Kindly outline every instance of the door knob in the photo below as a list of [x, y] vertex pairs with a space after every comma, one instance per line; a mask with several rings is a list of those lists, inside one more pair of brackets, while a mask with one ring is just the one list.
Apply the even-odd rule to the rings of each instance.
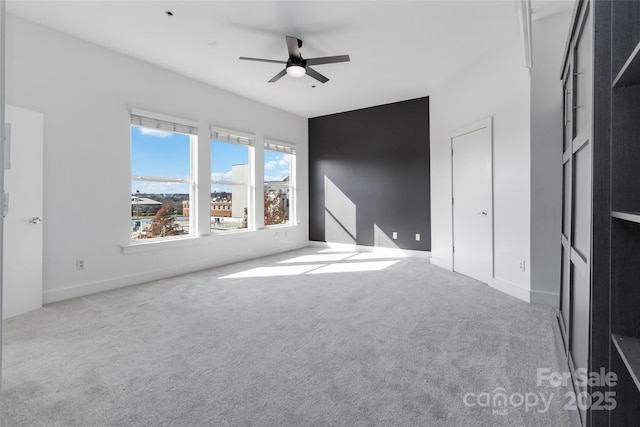
[[42, 220], [42, 219], [38, 217], [32, 217], [28, 222], [32, 224], [38, 224], [43, 221]]
[[486, 216], [487, 215], [487, 211], [485, 210], [486, 211], [477, 212], [478, 215], [482, 215]]

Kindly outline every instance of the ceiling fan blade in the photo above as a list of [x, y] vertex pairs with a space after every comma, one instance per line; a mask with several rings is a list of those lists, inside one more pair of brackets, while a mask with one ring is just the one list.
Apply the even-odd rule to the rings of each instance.
[[350, 61], [349, 55], [338, 55], [340, 56], [322, 57], [307, 59], [306, 62], [307, 65], [316, 65], [333, 63], [346, 62]]
[[269, 79], [269, 83], [272, 83], [277, 81], [281, 78], [286, 74], [286, 68], [284, 69], [276, 75], [270, 80]]
[[243, 60], [255, 61], [262, 62], [275, 63], [282, 64], [286, 64], [287, 62], [285, 61], [275, 60], [256, 58], [245, 57], [241, 57], [238, 59]]
[[288, 50], [290, 58], [291, 57], [295, 57], [301, 59], [301, 55], [299, 49], [299, 48], [301, 44], [300, 40], [294, 37], [289, 36], [285, 36]]
[[326, 83], [329, 79], [308, 66], [306, 68], [306, 74], [322, 83]]

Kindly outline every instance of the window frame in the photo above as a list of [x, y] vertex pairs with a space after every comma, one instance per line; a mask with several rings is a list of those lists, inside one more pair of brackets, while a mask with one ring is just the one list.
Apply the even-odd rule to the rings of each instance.
[[[233, 180], [218, 180], [210, 179], [209, 194], [211, 193], [211, 187], [215, 184], [228, 186], [232, 187], [233, 192], [233, 185], [245, 186], [247, 189], [247, 227], [231, 230], [220, 234], [226, 234], [234, 232], [243, 232], [256, 230], [255, 181], [255, 155], [256, 135], [246, 132], [238, 131], [215, 126], [210, 126], [210, 133], [209, 143], [210, 151], [210, 158], [213, 158], [214, 154], [211, 146], [213, 141], [247, 147], [247, 157], [248, 179], [247, 183], [234, 182]], [[210, 164], [209, 178], [214, 171]], [[208, 232], [211, 234], [211, 227]]]
[[296, 144], [279, 140], [268, 138], [264, 138], [263, 147], [263, 175], [262, 180], [263, 194], [266, 186], [266, 182], [264, 179], [265, 172], [264, 168], [266, 156], [264, 153], [269, 152], [275, 152], [289, 155], [289, 182], [286, 186], [289, 190], [289, 218], [288, 222], [281, 224], [276, 224], [268, 225], [264, 224], [265, 228], [291, 226], [298, 225], [297, 212], [296, 165], [297, 153]]
[[[187, 184], [189, 189], [189, 207], [195, 207], [197, 184], [197, 164], [198, 136], [199, 126], [197, 122], [189, 120], [137, 109], [131, 109], [130, 114], [129, 137], [130, 153], [132, 146], [132, 131], [133, 127], [159, 130], [172, 133], [189, 136], [189, 178], [135, 175], [132, 172], [133, 162], [130, 157], [130, 184], [136, 181], [157, 182], [166, 183]], [[130, 245], [146, 244], [173, 240], [194, 238], [198, 235], [197, 224], [197, 209], [190, 209], [189, 222], [189, 233], [183, 235], [154, 237], [146, 239], [134, 239], [130, 237]], [[135, 197], [132, 187], [130, 187], [131, 197]]]

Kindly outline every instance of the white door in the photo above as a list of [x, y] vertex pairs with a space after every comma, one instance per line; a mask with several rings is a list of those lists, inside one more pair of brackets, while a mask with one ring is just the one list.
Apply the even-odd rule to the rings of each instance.
[[4, 236], [3, 249], [4, 253], [3, 274], [3, 318], [9, 318], [42, 307], [43, 255], [43, 224], [37, 220], [43, 218], [43, 116], [39, 113], [16, 107], [7, 105], [5, 122], [10, 124], [11, 141], [8, 149], [9, 167], [5, 172], [5, 189], [9, 194], [9, 209], [4, 221]]
[[460, 130], [452, 135], [453, 220], [453, 270], [488, 284], [493, 279], [493, 233], [492, 170], [492, 139], [491, 118], [478, 124]]

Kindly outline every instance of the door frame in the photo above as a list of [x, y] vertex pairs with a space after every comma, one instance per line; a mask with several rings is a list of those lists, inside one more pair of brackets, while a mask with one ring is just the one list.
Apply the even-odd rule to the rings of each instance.
[[455, 138], [483, 129], [488, 129], [489, 138], [491, 182], [490, 221], [491, 250], [490, 257], [490, 276], [488, 285], [492, 285], [492, 282], [495, 276], [495, 246], [494, 213], [494, 174], [493, 125], [493, 116], [488, 117], [456, 129], [450, 132], [449, 143], [450, 147], [451, 177], [450, 177], [452, 201], [451, 208], [451, 241], [452, 271], [455, 271], [455, 252], [454, 248], [455, 236], [454, 205], [455, 196], [453, 183], [454, 181], [453, 142]]

